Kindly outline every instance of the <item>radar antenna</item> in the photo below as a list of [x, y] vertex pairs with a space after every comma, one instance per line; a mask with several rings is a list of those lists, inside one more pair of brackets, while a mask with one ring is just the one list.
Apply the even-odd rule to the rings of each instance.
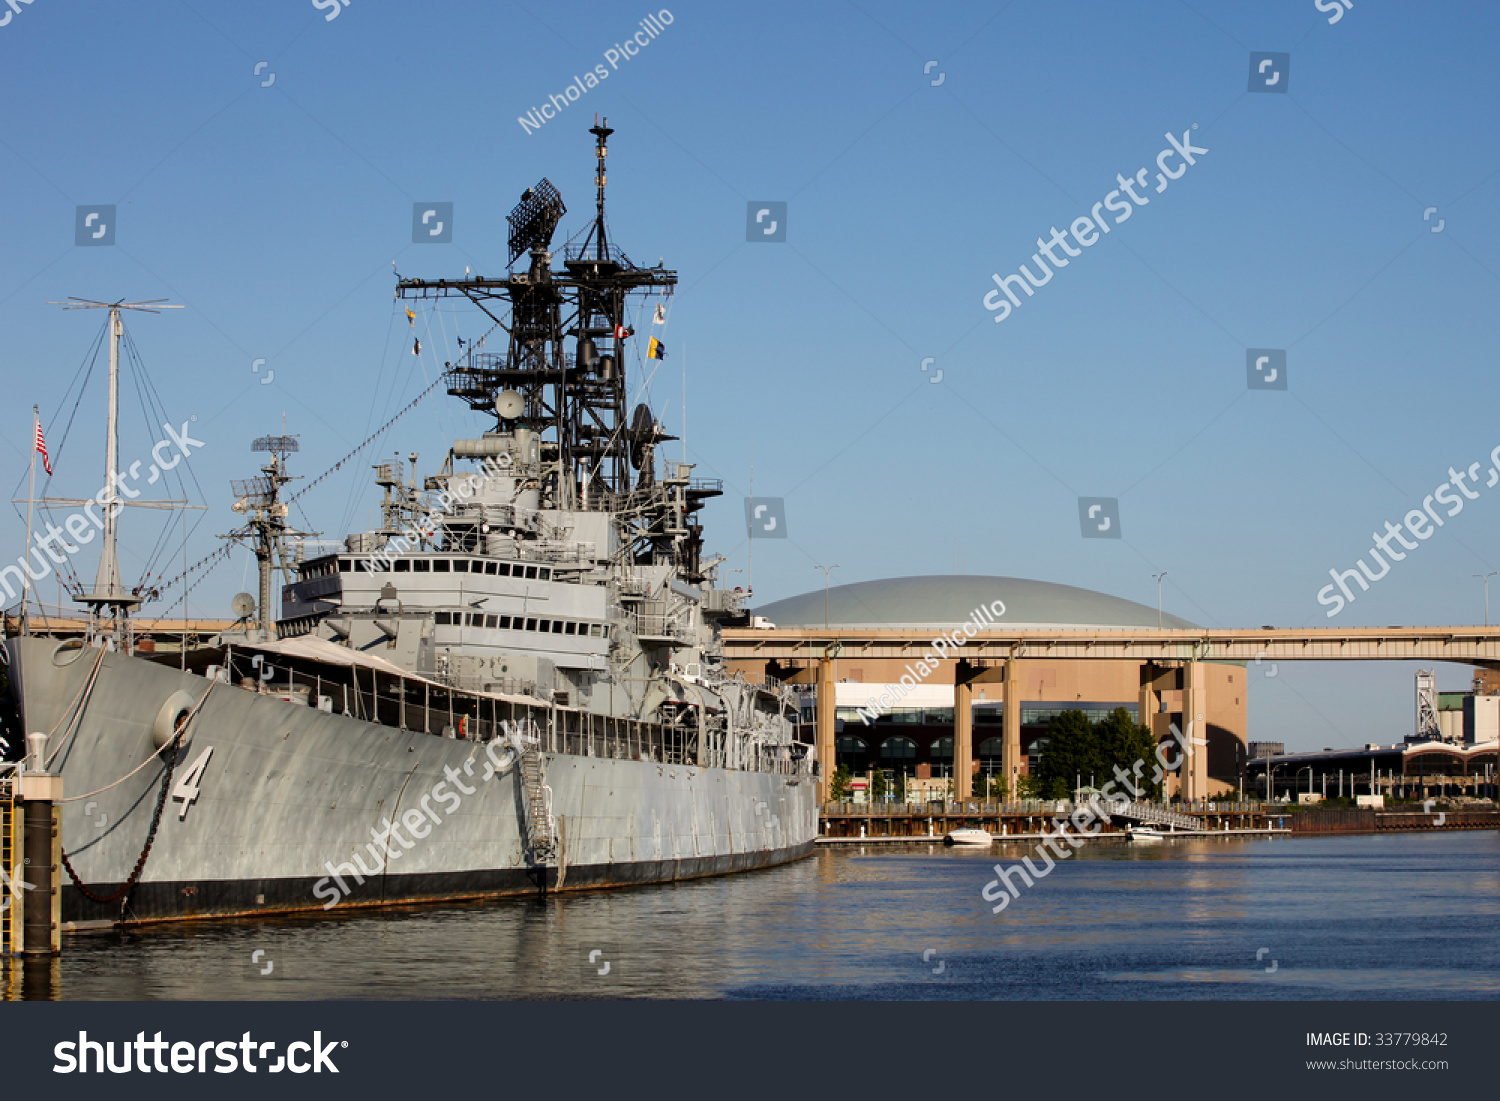
[[275, 628], [272, 615], [271, 586], [273, 569], [279, 569], [289, 578], [293, 567], [286, 546], [288, 537], [310, 537], [318, 533], [295, 531], [287, 523], [289, 504], [280, 498], [281, 487], [294, 478], [287, 473], [287, 456], [301, 449], [296, 435], [260, 436], [251, 443], [251, 452], [271, 454], [259, 477], [231, 481], [231, 489], [236, 499], [232, 509], [249, 517], [245, 526], [222, 537], [249, 545], [256, 556], [259, 576], [258, 625], [269, 637]]
[[550, 244], [553, 232], [566, 211], [561, 195], [548, 179], [543, 178], [538, 184], [524, 192], [519, 203], [507, 217], [510, 227], [508, 265], [513, 266], [519, 256], [536, 248], [546, 249]]

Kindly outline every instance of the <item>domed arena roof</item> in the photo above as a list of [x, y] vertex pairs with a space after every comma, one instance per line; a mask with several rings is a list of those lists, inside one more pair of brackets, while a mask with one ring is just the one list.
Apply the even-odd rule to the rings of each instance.
[[[844, 629], [949, 629], [968, 620], [975, 609], [1001, 601], [1005, 609], [995, 625], [1000, 628], [1156, 628], [1157, 608], [1082, 588], [1036, 580], [996, 576], [934, 575], [884, 579], [837, 586], [827, 590], [827, 625]], [[752, 612], [780, 628], [818, 629], [825, 627], [825, 592], [820, 589], [760, 606]], [[1197, 628], [1196, 624], [1176, 616], [1161, 614], [1162, 628]]]

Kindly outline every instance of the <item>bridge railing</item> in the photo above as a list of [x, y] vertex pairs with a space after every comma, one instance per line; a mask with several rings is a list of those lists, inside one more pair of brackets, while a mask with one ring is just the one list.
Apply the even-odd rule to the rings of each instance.
[[[1049, 800], [1025, 800], [1006, 802], [976, 800], [956, 801], [907, 802], [879, 800], [871, 802], [844, 801], [825, 802], [822, 813], [842, 815], [919, 817], [936, 816], [1022, 816], [1045, 817], [1070, 814], [1081, 806], [1091, 805], [1089, 801]], [[1115, 800], [1116, 806], [1140, 805], [1178, 816], [1218, 814], [1266, 814], [1267, 805], [1257, 802], [1229, 802], [1155, 803], [1140, 801], [1133, 803]], [[1286, 813], [1284, 808], [1272, 808], [1272, 813]], [[1111, 801], [1101, 799], [1096, 802], [1101, 805]]]

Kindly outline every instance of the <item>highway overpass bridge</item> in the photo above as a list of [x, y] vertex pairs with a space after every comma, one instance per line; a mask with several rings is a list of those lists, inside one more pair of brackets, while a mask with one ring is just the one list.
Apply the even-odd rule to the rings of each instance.
[[[1140, 671], [1139, 717], [1158, 715], [1161, 689], [1168, 679], [1182, 691], [1182, 716], [1198, 725], [1204, 720], [1204, 663], [1272, 663], [1303, 660], [1409, 660], [1453, 662], [1500, 669], [1500, 627], [1273, 628], [1218, 630], [1192, 628], [1006, 629], [998, 626], [967, 637], [962, 647], [953, 649], [923, 681], [954, 684], [954, 798], [972, 797], [973, 728], [972, 705], [975, 684], [1003, 683], [1005, 700], [1021, 700], [1022, 673], [1028, 661], [1109, 660], [1138, 664]], [[751, 678], [817, 684], [816, 744], [822, 768], [821, 791], [824, 800], [835, 754], [835, 665], [838, 660], [857, 660], [896, 669], [914, 668], [923, 655], [932, 652], [936, 633], [930, 628], [890, 629], [821, 629], [736, 628], [724, 631], [725, 661]], [[1021, 707], [1004, 707], [1002, 773], [1013, 793], [1021, 774]], [[1208, 786], [1207, 753], [1193, 753], [1181, 771], [1178, 793], [1187, 800], [1203, 799]]]

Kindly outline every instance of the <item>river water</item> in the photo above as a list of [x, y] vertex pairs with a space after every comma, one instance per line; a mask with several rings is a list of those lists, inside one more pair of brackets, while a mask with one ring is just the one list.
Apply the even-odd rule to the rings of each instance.
[[996, 914], [980, 895], [997, 861], [1010, 864], [1034, 849], [1012, 842], [985, 853], [923, 844], [826, 846], [797, 864], [762, 872], [658, 887], [343, 917], [209, 923], [71, 936], [47, 983], [0, 983], [7, 997], [53, 996], [65, 999], [481, 999], [622, 997], [766, 999], [1495, 999], [1500, 989], [1500, 831], [1302, 838], [1192, 839], [1146, 847], [1116, 842], [1090, 844]]

